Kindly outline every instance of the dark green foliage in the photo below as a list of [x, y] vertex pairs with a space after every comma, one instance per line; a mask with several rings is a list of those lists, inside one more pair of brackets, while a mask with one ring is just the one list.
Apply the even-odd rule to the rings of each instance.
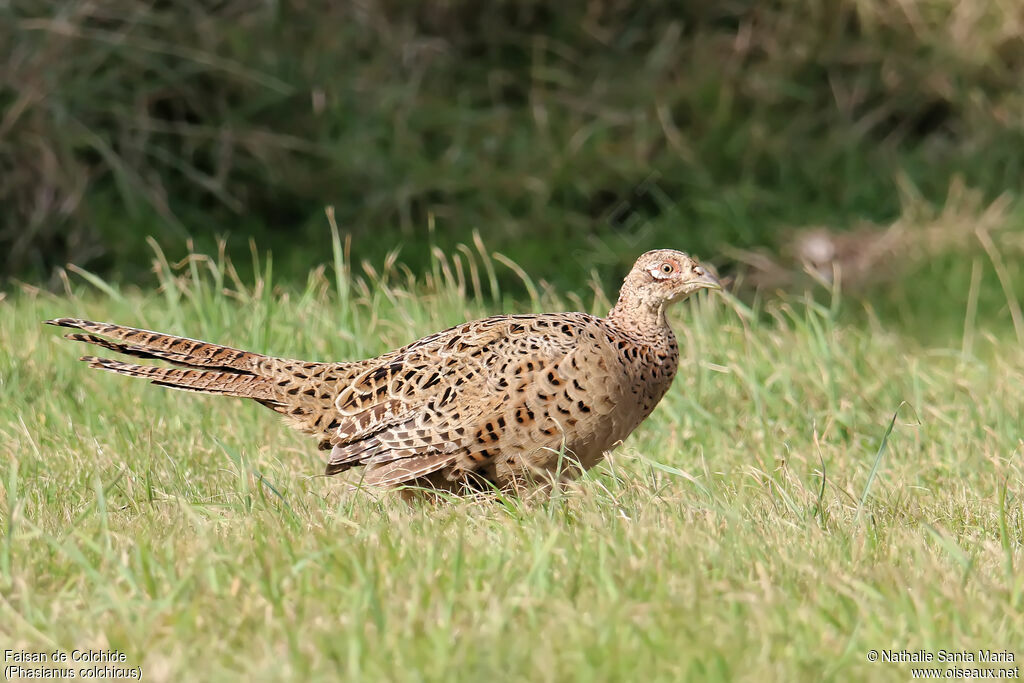
[[442, 1], [357, 3], [176, 0], [172, 2], [16, 0], [0, 4], [0, 43], [7, 46], [0, 81], [0, 275], [41, 278], [66, 261], [130, 277], [148, 261], [144, 238], [153, 234], [173, 253], [184, 253], [185, 235], [207, 247], [222, 234], [240, 251], [252, 235], [296, 272], [327, 259], [323, 205], [335, 204], [340, 226], [354, 235], [357, 255], [371, 258], [402, 244], [407, 262], [422, 257], [431, 219], [442, 247], [466, 239], [472, 229], [540, 275], [577, 281], [592, 266], [618, 270], [643, 249], [659, 243], [708, 253], [723, 242], [741, 245], [771, 244], [779, 228], [815, 222], [841, 227], [859, 220], [887, 220], [900, 212], [895, 177], [904, 176], [929, 200], [941, 201], [954, 174], [991, 196], [1020, 185], [1022, 138], [1020, 81], [1024, 47], [1012, 8], [941, 0], [926, 6], [885, 0], [814, 0], [807, 2], [624, 3], [610, 0], [554, 6], [547, 3]]

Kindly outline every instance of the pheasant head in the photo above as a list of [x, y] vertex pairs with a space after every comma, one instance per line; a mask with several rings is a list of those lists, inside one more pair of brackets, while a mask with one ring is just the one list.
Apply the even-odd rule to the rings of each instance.
[[700, 289], [721, 289], [720, 283], [699, 262], [683, 252], [666, 249], [648, 251], [640, 256], [625, 279], [621, 289], [618, 301], [608, 317], [622, 326], [643, 334], [655, 334], [668, 326], [664, 316], [665, 307], [669, 304], [684, 299]]

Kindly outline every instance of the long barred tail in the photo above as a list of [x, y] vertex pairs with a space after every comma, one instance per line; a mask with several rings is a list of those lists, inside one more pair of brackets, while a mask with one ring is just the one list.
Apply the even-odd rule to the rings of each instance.
[[135, 364], [92, 355], [80, 358], [92, 367], [124, 375], [149, 379], [153, 384], [187, 391], [252, 399], [283, 415], [293, 427], [319, 436], [327, 444], [340, 424], [334, 401], [338, 392], [363, 370], [361, 364], [307, 362], [267, 356], [192, 339], [112, 324], [67, 318], [45, 321], [49, 324], [83, 331], [64, 335], [69, 339], [90, 344], [135, 358], [165, 361], [177, 368]]
[[[272, 381], [260, 373], [269, 361], [277, 361], [266, 356], [192, 339], [106, 323], [99, 323], [79, 319], [62, 318], [46, 321], [47, 324], [82, 330], [86, 333], [69, 333], [66, 338], [91, 344], [133, 357], [166, 361], [183, 369], [140, 365], [87, 355], [81, 358], [92, 367], [124, 375], [149, 379], [154, 384], [188, 391], [251, 398], [273, 407], [281, 405], [279, 393]], [[104, 335], [118, 341], [103, 338], [95, 335]]]
[[[76, 333], [65, 335], [68, 339], [94, 344], [126, 355], [149, 359], [159, 359], [183, 366], [216, 369], [228, 371], [254, 373], [258, 371], [260, 362], [268, 357], [261, 355], [193, 339], [107, 323], [99, 323], [80, 319], [60, 318], [45, 322], [50, 325], [83, 330], [86, 334]], [[118, 340], [113, 342], [94, 335], [101, 335]]]

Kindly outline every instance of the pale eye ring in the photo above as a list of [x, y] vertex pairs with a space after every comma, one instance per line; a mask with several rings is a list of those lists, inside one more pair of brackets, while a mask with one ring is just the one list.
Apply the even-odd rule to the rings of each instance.
[[661, 265], [660, 269], [664, 274], [668, 275], [674, 273], [674, 268], [671, 263], [666, 262]]

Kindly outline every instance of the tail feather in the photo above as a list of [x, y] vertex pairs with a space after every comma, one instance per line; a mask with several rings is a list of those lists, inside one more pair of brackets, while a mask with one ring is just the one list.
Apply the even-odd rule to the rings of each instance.
[[298, 429], [328, 437], [336, 427], [333, 400], [339, 385], [357, 369], [348, 369], [347, 364], [304, 362], [262, 355], [197, 340], [112, 324], [69, 318], [45, 321], [52, 325], [81, 330], [83, 332], [64, 335], [69, 339], [86, 343], [135, 358], [164, 361], [178, 367], [165, 367], [142, 365], [94, 356], [81, 358], [91, 367], [133, 377], [148, 379], [154, 384], [180, 390], [252, 399], [283, 415]]
[[85, 356], [81, 358], [91, 368], [101, 369], [127, 376], [149, 379], [153, 384], [181, 390], [256, 399], [272, 407], [279, 403], [275, 398], [272, 386], [265, 378], [250, 374], [220, 371], [172, 368], [138, 365], [111, 359], [92, 356]]
[[115, 342], [89, 334], [76, 334], [65, 334], [66, 339], [87, 343], [125, 355], [148, 360], [162, 360], [181, 367], [195, 368], [200, 367], [228, 371], [238, 374], [256, 374], [251, 371], [224, 366], [204, 365], [198, 364], [192, 357], [179, 353], [168, 351], [150, 350], [140, 346]]
[[[46, 321], [47, 324], [81, 330], [87, 334], [68, 334], [67, 338], [92, 344], [124, 354], [141, 358], [165, 360], [186, 367], [215, 369], [252, 374], [258, 373], [261, 362], [267, 360], [266, 356], [184, 337], [174, 336], [146, 330], [107, 323], [99, 323], [82, 319], [61, 318]], [[95, 335], [101, 335], [118, 340], [113, 342]]]

